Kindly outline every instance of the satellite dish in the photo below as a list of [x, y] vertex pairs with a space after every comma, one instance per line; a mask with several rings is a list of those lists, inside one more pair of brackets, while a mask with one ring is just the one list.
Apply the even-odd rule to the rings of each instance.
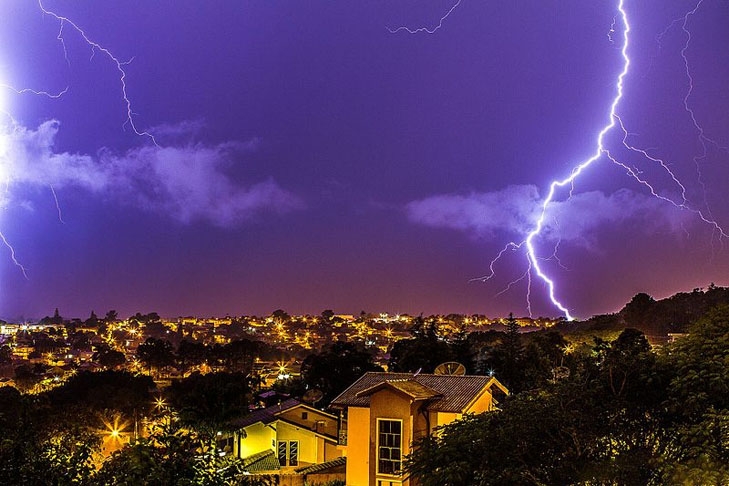
[[437, 366], [434, 371], [434, 375], [456, 375], [460, 376], [465, 375], [466, 369], [464, 365], [460, 363], [453, 361], [445, 362]]
[[314, 404], [323, 398], [323, 392], [319, 389], [313, 388], [306, 391], [302, 398], [304, 402]]

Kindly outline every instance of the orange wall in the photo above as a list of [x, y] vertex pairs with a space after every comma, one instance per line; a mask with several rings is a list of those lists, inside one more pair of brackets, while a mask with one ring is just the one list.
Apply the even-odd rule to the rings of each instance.
[[479, 413], [491, 410], [492, 406], [492, 395], [490, 391], [484, 390], [481, 395], [476, 398], [464, 412], [467, 413]]
[[347, 458], [346, 469], [347, 486], [369, 486], [370, 449], [371, 442], [370, 437], [370, 409], [362, 407], [348, 407], [348, 424], [346, 454]]
[[[369, 480], [369, 486], [375, 486], [378, 478], [384, 481], [399, 480], [399, 477], [377, 474], [377, 419], [398, 419], [402, 421], [402, 456], [408, 455], [413, 438], [414, 416], [416, 405], [411, 405], [410, 398], [386, 388], [373, 394], [370, 401], [370, 441], [372, 445], [370, 449]], [[405, 480], [404, 485], [409, 484]]]

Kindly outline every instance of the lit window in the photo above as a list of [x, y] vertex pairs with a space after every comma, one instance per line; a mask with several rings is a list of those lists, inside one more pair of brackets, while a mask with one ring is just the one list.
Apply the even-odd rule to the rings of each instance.
[[299, 450], [299, 441], [279, 441], [277, 445], [277, 453], [280, 466], [298, 466], [299, 462], [298, 460]]
[[378, 473], [395, 475], [401, 473], [401, 466], [402, 422], [399, 420], [378, 420]]

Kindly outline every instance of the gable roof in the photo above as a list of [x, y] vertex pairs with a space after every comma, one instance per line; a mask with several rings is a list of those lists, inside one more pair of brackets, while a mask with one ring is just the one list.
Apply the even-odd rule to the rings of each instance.
[[264, 408], [256, 410], [238, 420], [231, 422], [235, 426], [241, 428], [260, 422], [264, 424], [275, 422], [277, 414], [296, 407], [302, 403], [294, 399], [288, 399], [281, 403]]
[[507, 390], [495, 378], [487, 376], [463, 375], [443, 375], [399, 373], [368, 372], [360, 378], [332, 401], [331, 406], [335, 408], [344, 408], [349, 406], [362, 407], [370, 407], [370, 395], [385, 386], [395, 388], [415, 399], [430, 399], [433, 401], [426, 408], [431, 411], [461, 413], [482, 394], [490, 390], [491, 386], [495, 385], [503, 390]]
[[[337, 417], [321, 410], [314, 408], [295, 399], [288, 399], [280, 403], [261, 409], [255, 410], [249, 414], [239, 419], [232, 422], [232, 425], [239, 428], [244, 428], [259, 422], [265, 425], [275, 422], [277, 420], [284, 420], [279, 416], [283, 413], [299, 407], [330, 418], [337, 421]], [[294, 421], [286, 421], [301, 428], [303, 425]]]
[[388, 380], [377, 384], [371, 387], [356, 393], [357, 397], [369, 396], [378, 391], [385, 388], [392, 388], [408, 396], [414, 400], [426, 400], [438, 396], [442, 396], [438, 392], [418, 382], [411, 379], [400, 380], [396, 379], [394, 380]]

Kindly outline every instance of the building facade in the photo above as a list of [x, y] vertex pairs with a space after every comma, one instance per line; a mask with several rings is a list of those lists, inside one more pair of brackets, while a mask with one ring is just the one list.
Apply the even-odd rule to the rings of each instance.
[[493, 410], [498, 403], [493, 394], [508, 394], [508, 390], [493, 377], [370, 372], [363, 376], [335, 399], [330, 406], [341, 410], [342, 416], [341, 447], [346, 457], [346, 485], [351, 486], [409, 486], [414, 483], [403, 474], [403, 460], [411, 451], [414, 443], [419, 439], [434, 432], [437, 427], [450, 423], [468, 413], [479, 413]]

